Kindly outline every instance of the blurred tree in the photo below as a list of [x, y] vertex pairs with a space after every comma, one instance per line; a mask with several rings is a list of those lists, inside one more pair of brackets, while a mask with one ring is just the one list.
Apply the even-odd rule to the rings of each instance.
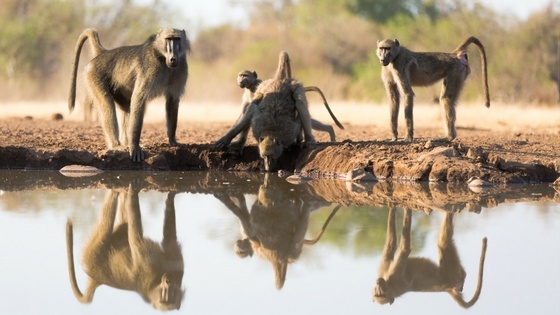
[[368, 19], [381, 23], [385, 23], [398, 15], [415, 16], [421, 9], [422, 0], [353, 0], [348, 2], [348, 6], [351, 12]]

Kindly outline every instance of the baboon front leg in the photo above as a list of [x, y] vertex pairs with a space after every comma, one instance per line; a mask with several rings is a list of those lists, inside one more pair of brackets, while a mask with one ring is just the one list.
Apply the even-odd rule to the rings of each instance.
[[378, 274], [381, 279], [388, 275], [387, 273], [389, 272], [391, 263], [393, 261], [396, 250], [396, 244], [397, 240], [396, 231], [396, 210], [394, 206], [389, 206], [387, 225], [386, 240], [384, 247], [381, 261]]
[[[144, 160], [145, 156], [144, 152], [140, 146], [140, 138], [143, 125], [143, 121], [145, 110], [145, 106], [147, 100], [145, 96], [135, 92], [132, 96], [130, 110], [130, 123], [128, 127], [129, 149], [130, 157], [133, 162], [140, 162]], [[142, 90], [142, 87], [135, 86], [135, 90], [137, 89]]]
[[169, 140], [169, 144], [173, 146], [182, 145], [176, 141], [176, 132], [178, 120], [179, 98], [174, 97], [171, 95], [166, 96], [166, 119], [167, 135]]
[[165, 204], [165, 211], [163, 236], [163, 242], [164, 246], [170, 244], [176, 244], [177, 240], [176, 225], [176, 219], [174, 202], [175, 192], [169, 192], [166, 199]]
[[387, 95], [390, 101], [390, 114], [391, 128], [393, 137], [392, 140], [395, 141], [398, 139], [398, 118], [400, 103], [400, 93], [397, 84], [396, 85], [394, 82], [386, 84], [386, 89]]
[[215, 145], [220, 148], [224, 148], [228, 146], [231, 142], [233, 138], [245, 129], [250, 127], [253, 116], [259, 114], [260, 110], [258, 109], [258, 105], [253, 102], [247, 107], [247, 110], [235, 125], [222, 137], [217, 141], [216, 141]]

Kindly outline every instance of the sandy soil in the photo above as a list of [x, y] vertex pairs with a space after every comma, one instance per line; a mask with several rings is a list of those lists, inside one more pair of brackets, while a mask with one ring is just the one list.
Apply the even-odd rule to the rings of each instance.
[[[289, 172], [296, 171], [306, 176], [339, 177], [354, 169], [363, 169], [379, 179], [450, 181], [465, 181], [473, 175], [495, 183], [509, 183], [552, 182], [560, 176], [560, 108], [520, 107], [494, 103], [489, 110], [481, 105], [460, 106], [458, 110], [458, 138], [452, 142], [438, 140], [443, 134], [438, 106], [418, 105], [415, 109], [415, 142], [389, 141], [388, 109], [383, 105], [345, 103], [332, 101], [331, 107], [346, 129], [337, 131], [337, 142], [329, 144], [327, 134], [315, 133], [319, 144], [313, 147], [288, 151], [279, 168]], [[140, 143], [148, 154], [148, 159], [142, 163], [132, 163], [124, 150], [106, 151], [101, 127], [95, 122], [83, 122], [83, 114], [77, 111], [68, 116], [64, 102], [0, 104], [0, 168], [58, 169], [70, 164], [90, 165], [103, 169], [211, 169], [259, 171], [261, 163], [252, 138], [242, 157], [216, 148], [211, 144], [226, 132], [238, 115], [238, 106], [234, 104], [191, 104], [187, 101], [182, 103], [177, 139], [187, 145], [178, 148], [168, 146], [166, 137], [163, 106], [157, 102], [149, 107]], [[314, 117], [326, 123], [332, 123], [325, 109], [318, 105], [311, 105], [311, 112]], [[52, 120], [53, 113], [63, 113], [64, 120]], [[404, 135], [404, 122], [400, 121], [400, 132]]]

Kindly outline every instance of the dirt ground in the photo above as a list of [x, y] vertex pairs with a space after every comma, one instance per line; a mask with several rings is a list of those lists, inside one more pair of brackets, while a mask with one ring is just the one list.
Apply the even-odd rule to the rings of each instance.
[[[483, 122], [492, 114], [464, 110], [458, 114], [458, 138], [451, 142], [438, 139], [442, 134], [441, 122], [437, 119], [438, 109], [429, 108], [429, 114], [415, 114], [415, 139], [413, 143], [389, 141], [388, 118], [370, 123], [368, 119], [348, 118], [351, 112], [361, 110], [348, 105], [347, 111], [331, 105], [345, 126], [345, 130], [336, 130], [338, 142], [330, 143], [326, 134], [316, 132], [317, 145], [287, 152], [280, 163], [280, 171], [293, 172], [312, 177], [345, 177], [349, 171], [357, 169], [366, 171], [378, 179], [446, 181], [465, 181], [474, 176], [495, 183], [526, 183], [555, 181], [560, 176], [560, 109], [550, 109], [536, 116], [519, 108], [512, 116], [525, 116], [514, 118], [502, 117], [493, 122]], [[147, 117], [140, 141], [148, 157], [144, 163], [132, 163], [124, 149], [107, 151], [101, 128], [97, 122], [82, 122], [80, 115], [73, 115], [72, 119], [54, 120], [44, 113], [27, 118], [11, 113], [0, 117], [0, 169], [59, 169], [70, 164], [89, 165], [100, 169], [161, 170], [184, 170], [209, 169], [251, 171], [259, 171], [262, 165], [252, 138], [241, 156], [214, 147], [213, 143], [227, 131], [236, 117], [236, 107], [227, 117], [207, 118], [212, 115], [204, 111], [180, 119], [177, 135], [178, 141], [187, 145], [179, 147], [170, 147], [167, 143], [164, 121], [158, 118]], [[400, 134], [404, 134], [404, 124], [400, 122]], [[325, 116], [321, 116], [321, 121], [330, 122]], [[35, 111], [26, 108], [27, 113]]]

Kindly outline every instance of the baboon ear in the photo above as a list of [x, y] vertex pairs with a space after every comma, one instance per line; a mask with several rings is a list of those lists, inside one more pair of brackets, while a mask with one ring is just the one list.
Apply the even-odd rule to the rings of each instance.
[[253, 75], [256, 77], [258, 77], [257, 72], [255, 71], [253, 71]]
[[401, 45], [400, 44], [398, 40], [398, 39], [395, 38], [394, 43], [395, 41], [395, 44], [397, 47]]

